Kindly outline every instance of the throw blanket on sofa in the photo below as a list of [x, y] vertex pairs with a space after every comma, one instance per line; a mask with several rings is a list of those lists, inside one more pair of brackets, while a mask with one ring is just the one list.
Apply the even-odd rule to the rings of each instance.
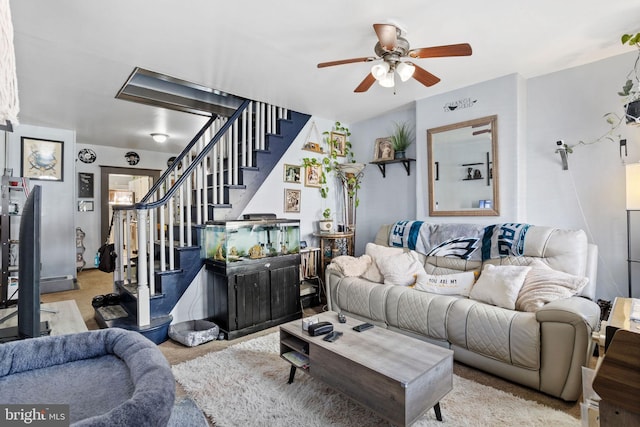
[[511, 255], [522, 256], [524, 252], [524, 243], [529, 224], [509, 223], [489, 225], [485, 227], [477, 224], [442, 224], [426, 223], [422, 221], [397, 221], [392, 228], [389, 237], [389, 246], [398, 247], [405, 247], [429, 256], [446, 256], [472, 260], [482, 260], [503, 257]]

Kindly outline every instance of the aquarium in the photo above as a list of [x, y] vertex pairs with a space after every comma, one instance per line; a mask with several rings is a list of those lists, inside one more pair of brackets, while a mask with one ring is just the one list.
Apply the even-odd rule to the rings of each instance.
[[299, 220], [279, 219], [267, 219], [263, 220], [215, 221], [206, 223], [203, 233], [202, 257], [228, 263], [233, 262], [299, 253], [300, 238], [299, 225]]

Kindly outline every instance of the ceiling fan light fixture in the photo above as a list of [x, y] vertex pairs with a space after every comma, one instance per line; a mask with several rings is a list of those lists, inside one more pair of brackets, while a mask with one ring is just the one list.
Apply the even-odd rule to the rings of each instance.
[[401, 62], [397, 65], [396, 69], [399, 76], [402, 82], [405, 82], [410, 79], [413, 75], [415, 70], [415, 66], [413, 64], [405, 62]]
[[153, 140], [158, 143], [163, 143], [168, 139], [168, 135], [167, 134], [159, 133], [152, 133], [150, 134]]
[[378, 80], [379, 84], [383, 87], [389, 88], [394, 87], [395, 83], [394, 74], [393, 70], [389, 72], [384, 76], [384, 77]]
[[374, 77], [375, 79], [379, 81], [384, 78], [388, 74], [390, 69], [390, 65], [386, 62], [381, 62], [381, 63], [373, 65], [371, 69], [371, 73]]

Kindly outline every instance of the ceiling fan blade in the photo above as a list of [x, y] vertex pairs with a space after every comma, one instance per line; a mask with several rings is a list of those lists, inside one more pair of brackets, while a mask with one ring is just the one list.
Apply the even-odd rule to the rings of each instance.
[[438, 57], [461, 56], [468, 56], [472, 54], [472, 49], [470, 45], [466, 43], [461, 44], [447, 45], [440, 46], [421, 48], [413, 49], [408, 52], [408, 56], [415, 58], [429, 58]]
[[370, 62], [375, 60], [378, 58], [372, 57], [362, 57], [360, 58], [354, 58], [342, 60], [333, 61], [325, 62], [317, 64], [317, 68], [322, 68], [326, 67], [346, 64], [360, 62]]
[[424, 85], [428, 87], [437, 84], [441, 79], [437, 77], [424, 69], [420, 67], [415, 64], [411, 64], [415, 66], [415, 69], [412, 77], [417, 80]]
[[354, 91], [354, 92], [358, 93], [365, 92], [374, 84], [376, 80], [374, 76], [370, 73], [365, 77], [365, 78], [358, 86]]
[[385, 51], [390, 51], [394, 50], [397, 45], [397, 29], [395, 26], [388, 24], [373, 24], [373, 26], [380, 43], [380, 45]]

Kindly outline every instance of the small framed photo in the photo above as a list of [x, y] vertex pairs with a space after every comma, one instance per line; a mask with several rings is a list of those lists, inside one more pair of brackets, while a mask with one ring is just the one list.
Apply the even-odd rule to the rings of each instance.
[[94, 174], [92, 173], [78, 172], [78, 198], [94, 198]]
[[78, 211], [81, 212], [85, 212], [94, 211], [94, 202], [92, 201], [78, 201]]
[[377, 138], [375, 142], [374, 157], [374, 161], [394, 160], [394, 153], [393, 144], [390, 137], [386, 137], [384, 138]]
[[335, 153], [338, 156], [342, 156], [342, 157], [346, 156], [346, 134], [335, 132], [330, 132], [329, 145], [330, 143], [331, 153]]
[[310, 187], [321, 187], [322, 165], [320, 164], [313, 164], [305, 167], [305, 186]]
[[21, 176], [27, 178], [36, 180], [63, 181], [63, 141], [46, 140], [26, 137], [21, 137]]
[[300, 213], [301, 194], [301, 190], [289, 189], [285, 189], [284, 212], [296, 213]]
[[284, 167], [284, 182], [289, 183], [301, 184], [301, 166], [297, 165], [285, 164]]

